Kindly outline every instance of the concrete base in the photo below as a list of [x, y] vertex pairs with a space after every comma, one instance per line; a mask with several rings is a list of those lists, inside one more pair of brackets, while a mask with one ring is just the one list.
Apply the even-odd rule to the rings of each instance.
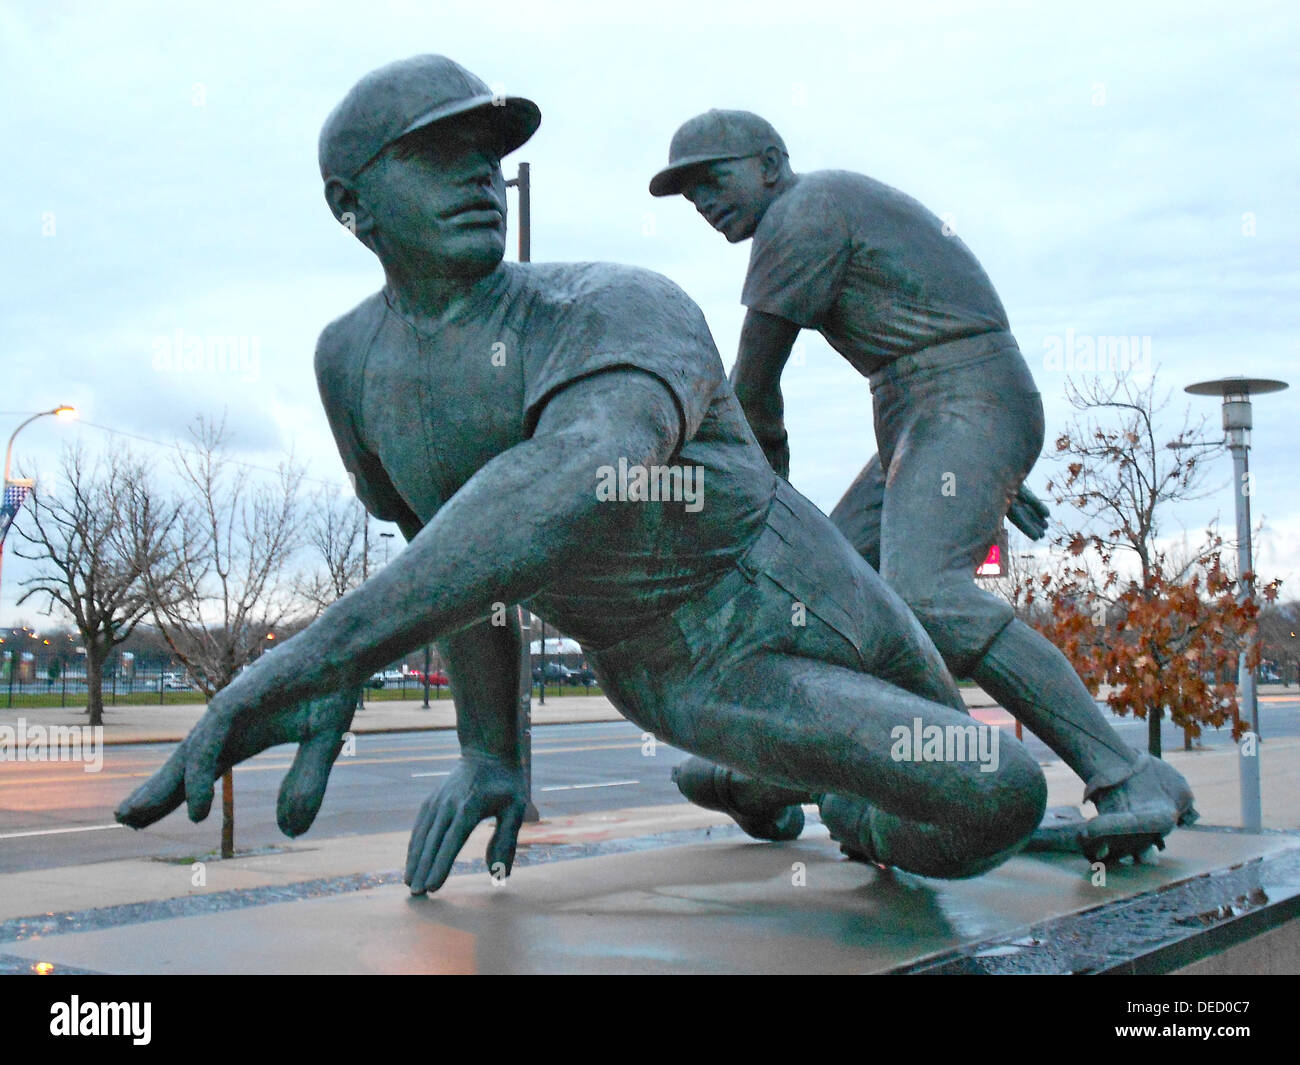
[[[0, 954], [69, 969], [119, 973], [766, 973], [924, 971], [983, 971], [979, 959], [1021, 961], [1024, 971], [1100, 971], [1107, 966], [1077, 955], [1044, 968], [1052, 922], [1102, 920], [1127, 929], [1132, 923], [1115, 908], [1155, 897], [1167, 902], [1180, 884], [1197, 886], [1200, 906], [1221, 871], [1237, 865], [1238, 877], [1269, 864], [1300, 865], [1295, 836], [1193, 830], [1176, 832], [1159, 862], [1107, 869], [1104, 881], [1080, 857], [1025, 855], [974, 881], [944, 882], [891, 873], [844, 860], [818, 825], [797, 843], [774, 845], [727, 839], [519, 867], [504, 888], [482, 874], [455, 875], [434, 897], [415, 898], [395, 883], [326, 897], [266, 903], [172, 917], [146, 912], [99, 930], [40, 935], [0, 944]], [[1228, 904], [1216, 922], [1207, 910], [1171, 917], [1174, 934], [1155, 929], [1149, 917], [1139, 920], [1147, 954], [1165, 950], [1164, 972], [1181, 968], [1212, 951], [1170, 947], [1241, 915]], [[1238, 908], [1260, 915], [1268, 907], [1248, 890]], [[1269, 906], [1300, 898], [1274, 889]], [[1108, 932], [1105, 950], [1119, 949]]]

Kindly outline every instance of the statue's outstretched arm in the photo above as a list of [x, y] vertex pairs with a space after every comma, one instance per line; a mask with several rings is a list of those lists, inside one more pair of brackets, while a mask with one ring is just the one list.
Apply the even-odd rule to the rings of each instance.
[[[215, 782], [228, 767], [276, 744], [299, 741], [299, 754], [281, 789], [279, 824], [290, 835], [305, 831], [319, 808], [330, 769], [351, 720], [357, 688], [370, 673], [429, 641], [448, 637], [490, 615], [493, 604], [524, 601], [581, 560], [592, 540], [618, 534], [611, 526], [623, 520], [627, 509], [597, 500], [598, 470], [605, 465], [665, 463], [678, 446], [683, 415], [667, 386], [647, 372], [619, 367], [586, 377], [557, 392], [542, 413], [533, 437], [487, 462], [438, 512], [387, 567], [325, 611], [311, 626], [259, 661], [213, 699], [207, 711], [168, 762], [118, 809], [119, 821], [142, 828], [187, 801], [191, 820], [202, 820], [210, 810]], [[529, 500], [525, 518], [518, 501]]]

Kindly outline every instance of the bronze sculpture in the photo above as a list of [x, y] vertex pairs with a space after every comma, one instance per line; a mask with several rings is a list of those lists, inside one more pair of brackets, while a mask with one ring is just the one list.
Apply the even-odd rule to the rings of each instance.
[[[1022, 485], [1043, 444], [1042, 402], [992, 284], [972, 253], [949, 226], [905, 194], [863, 175], [844, 171], [793, 172], [781, 135], [760, 116], [744, 111], [711, 110], [684, 123], [672, 138], [668, 165], [650, 180], [652, 196], [683, 195], [730, 243], [753, 239], [741, 301], [748, 309], [731, 378], [742, 407], [775, 470], [788, 477], [789, 456], [779, 381], [800, 329], [815, 329], [870, 382], [878, 449], [831, 514], [834, 523], [913, 609], [956, 676], [972, 678], [1049, 745], [1086, 782], [1084, 800], [1095, 803], [1099, 815], [1082, 825], [1077, 842], [1090, 860], [1137, 854], [1196, 816], [1189, 787], [1176, 769], [1124, 745], [1060, 651], [1014, 615], [1008, 604], [975, 585], [974, 574], [1007, 515], [1033, 537], [1040, 533], [1047, 510]], [[677, 781], [687, 797], [770, 828], [780, 816], [779, 789], [765, 799], [758, 782], [735, 782], [727, 772], [694, 761], [678, 768]], [[743, 788], [746, 802], [725, 801], [725, 793]]]
[[[821, 513], [773, 472], [747, 426], [699, 309], [669, 281], [648, 271], [607, 264], [504, 263], [505, 200], [500, 158], [532, 135], [541, 117], [529, 100], [495, 97], [479, 79], [442, 56], [420, 56], [376, 70], [351, 90], [321, 131], [320, 164], [330, 210], [379, 258], [385, 287], [323, 331], [315, 359], [321, 392], [343, 460], [371, 514], [399, 523], [410, 544], [392, 563], [224, 690], [164, 767], [122, 804], [117, 817], [135, 828], [152, 823], [185, 802], [193, 819], [205, 817], [222, 770], [278, 742], [301, 745], [279, 794], [278, 823], [290, 836], [306, 831], [317, 813], [363, 678], [408, 649], [437, 638], [450, 667], [463, 759], [421, 810], [409, 847], [406, 880], [416, 894], [439, 888], [476, 823], [497, 818], [487, 862], [508, 874], [525, 803], [514, 712], [520, 635], [503, 604], [523, 603], [580, 641], [612, 701], [633, 722], [673, 744], [780, 788], [781, 806], [817, 796], [826, 821], [860, 855], [929, 876], [972, 876], [993, 867], [1019, 848], [1043, 815], [1046, 788], [1038, 764], [1013, 738], [992, 747], [994, 758], [954, 756], [951, 742], [978, 734], [936, 649], [909, 610]], [[636, 468], [662, 491], [600, 492], [610, 469]], [[939, 735], [939, 759], [901, 754], [899, 734]], [[674, 489], [689, 468], [704, 494], [698, 507]]]

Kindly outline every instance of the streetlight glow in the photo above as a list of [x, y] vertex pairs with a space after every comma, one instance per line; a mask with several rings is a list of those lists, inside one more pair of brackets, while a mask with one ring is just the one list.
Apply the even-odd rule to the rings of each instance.
[[11, 484], [18, 493], [12, 513], [6, 512], [0, 526], [0, 565], [2, 565], [4, 536], [8, 530], [8, 523], [21, 507], [27, 493], [33, 486], [33, 482], [25, 480], [21, 482], [13, 482], [10, 476], [12, 452], [15, 439], [20, 431], [33, 421], [46, 416], [56, 416], [62, 418], [76, 417], [77, 413], [76, 408], [68, 404], [61, 404], [52, 409], [35, 413], [19, 424], [9, 438], [4, 461], [3, 478], [0, 488], [6, 498], [6, 506], [10, 506], [8, 500]]

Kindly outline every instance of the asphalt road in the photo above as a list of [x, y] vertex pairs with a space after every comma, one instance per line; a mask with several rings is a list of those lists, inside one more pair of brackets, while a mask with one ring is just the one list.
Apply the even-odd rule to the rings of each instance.
[[[147, 830], [137, 832], [115, 825], [114, 806], [166, 760], [171, 744], [105, 746], [102, 771], [88, 774], [81, 763], [0, 763], [0, 872], [57, 867], [124, 858], [201, 856], [215, 851], [220, 839], [219, 796], [207, 821], [194, 826], [180, 809]], [[562, 816], [597, 810], [683, 801], [670, 779], [670, 768], [686, 755], [659, 742], [650, 756], [644, 754], [640, 730], [625, 722], [539, 726], [533, 732], [534, 801], [544, 816]], [[460, 756], [455, 732], [443, 731], [357, 735], [355, 755], [337, 760], [322, 809], [305, 840], [411, 829], [421, 802], [436, 789]], [[242, 850], [287, 843], [275, 824], [276, 792], [293, 756], [294, 747], [282, 745], [235, 768], [236, 846]]]
[[[102, 771], [88, 774], [80, 763], [0, 763], [0, 872], [68, 866], [122, 858], [203, 856], [219, 845], [219, 806], [203, 824], [191, 825], [182, 809], [142, 833], [120, 828], [112, 818], [113, 807], [164, 761], [173, 747], [169, 744], [106, 746]], [[647, 755], [638, 728], [626, 722], [540, 726], [533, 733], [534, 799], [544, 817], [683, 801], [670, 779], [670, 768], [686, 755], [660, 742]], [[458, 743], [452, 730], [358, 735], [355, 755], [338, 759], [322, 810], [306, 840], [409, 829], [424, 798], [436, 788], [458, 759]], [[294, 751], [287, 746], [271, 750], [236, 768], [236, 844], [240, 851], [286, 843], [274, 822], [276, 792]], [[1300, 695], [1262, 697], [1260, 726], [1265, 738], [1300, 735]], [[1112, 719], [1126, 743], [1145, 749], [1146, 722]], [[975, 711], [979, 719], [1010, 730], [1011, 718], [998, 707]], [[1166, 723], [1161, 737], [1168, 751], [1182, 748], [1182, 733]], [[1043, 763], [1056, 757], [1035, 737], [1025, 735], [1030, 751]], [[1208, 748], [1231, 742], [1228, 730], [1206, 731], [1202, 741]]]
[[[1265, 737], [1300, 736], [1300, 695], [1294, 694], [1259, 695], [1260, 732]], [[1119, 718], [1103, 708], [1104, 714], [1126, 743], [1143, 750], [1147, 749], [1147, 721], [1128, 718]], [[1182, 750], [1185, 743], [1182, 730], [1173, 726], [1167, 718], [1162, 722], [1161, 739], [1163, 751]], [[1204, 729], [1198, 742], [1207, 749], [1232, 743], [1230, 728]], [[974, 715], [983, 721], [1009, 728], [1013, 727], [1014, 719], [1000, 707], [974, 710]], [[1024, 738], [1029, 749], [1041, 763], [1060, 759], [1040, 741], [1026, 732]]]

